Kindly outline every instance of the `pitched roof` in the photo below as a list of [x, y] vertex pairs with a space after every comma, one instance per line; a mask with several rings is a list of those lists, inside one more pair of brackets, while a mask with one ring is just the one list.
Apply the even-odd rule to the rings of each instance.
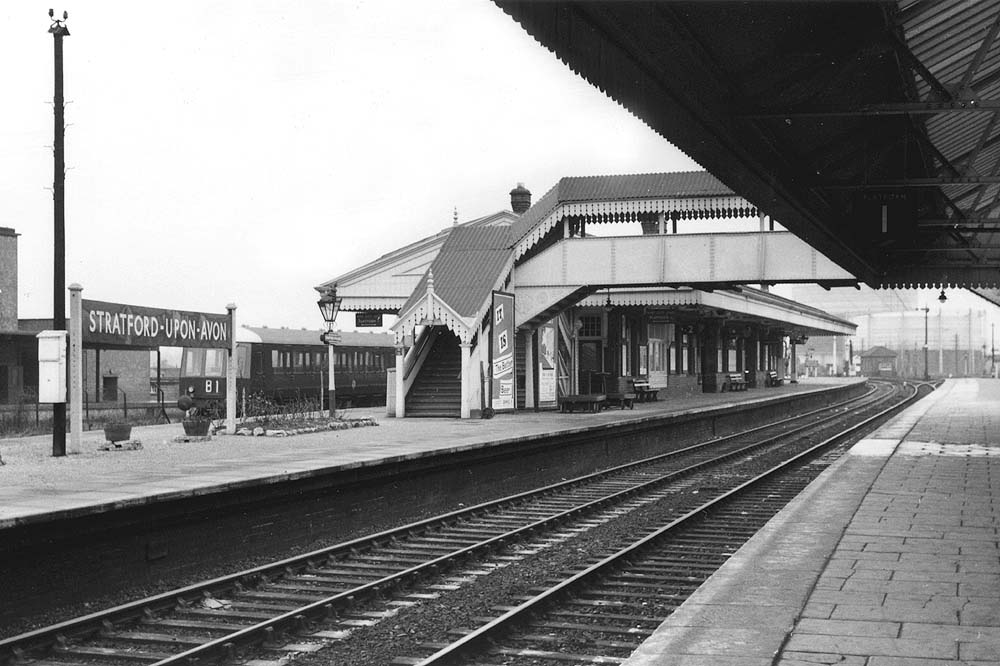
[[514, 226], [514, 241], [518, 240], [560, 205], [569, 203], [622, 201], [652, 199], [681, 199], [705, 197], [725, 197], [734, 195], [734, 191], [707, 171], [689, 171], [642, 174], [573, 177], [564, 177], [529, 209], [525, 212]]
[[[468, 317], [476, 315], [499, 280], [502, 273], [511, 261], [511, 236], [509, 226], [495, 227], [457, 227], [453, 229], [429, 269], [433, 273], [435, 294], [461, 316]], [[426, 294], [428, 278], [426, 273], [400, 312], [407, 311]]]
[[875, 346], [859, 354], [863, 358], [874, 357], [898, 357], [897, 353], [882, 346]]

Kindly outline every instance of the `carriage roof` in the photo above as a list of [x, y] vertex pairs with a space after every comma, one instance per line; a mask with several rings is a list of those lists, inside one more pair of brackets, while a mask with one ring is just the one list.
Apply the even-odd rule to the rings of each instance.
[[[323, 331], [319, 330], [257, 327], [239, 327], [236, 337], [237, 342], [294, 345], [307, 345], [324, 346], [320, 339]], [[393, 347], [394, 336], [389, 333], [342, 331], [339, 346], [348, 347], [382, 347], [389, 348]]]

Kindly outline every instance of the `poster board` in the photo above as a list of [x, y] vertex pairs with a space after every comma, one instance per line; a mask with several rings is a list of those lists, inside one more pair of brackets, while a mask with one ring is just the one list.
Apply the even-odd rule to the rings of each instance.
[[514, 313], [514, 295], [509, 293], [494, 291], [492, 296], [491, 311], [491, 330], [489, 351], [491, 372], [490, 379], [490, 396], [492, 409], [496, 412], [514, 410], [516, 393], [514, 347], [515, 338]]
[[538, 361], [538, 403], [540, 407], [556, 406], [557, 360], [557, 331], [554, 323], [548, 323], [538, 329], [538, 342], [539, 346]]

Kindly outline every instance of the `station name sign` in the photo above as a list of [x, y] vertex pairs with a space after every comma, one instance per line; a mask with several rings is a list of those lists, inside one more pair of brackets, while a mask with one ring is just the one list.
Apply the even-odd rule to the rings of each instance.
[[217, 348], [230, 347], [231, 333], [231, 322], [228, 314], [219, 314], [169, 310], [83, 299], [82, 304], [82, 331], [84, 344], [99, 344], [144, 347], [151, 348], [162, 346]]

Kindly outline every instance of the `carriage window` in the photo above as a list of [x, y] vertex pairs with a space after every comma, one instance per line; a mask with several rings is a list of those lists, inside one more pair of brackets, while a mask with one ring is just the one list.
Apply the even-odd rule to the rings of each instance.
[[306, 359], [305, 361], [306, 354], [303, 352], [291, 352], [294, 356], [295, 363], [294, 368], [299, 369], [306, 367]]
[[222, 349], [207, 349], [205, 355], [206, 362], [205, 365], [205, 376], [222, 376], [226, 374], [227, 351]]
[[250, 377], [250, 351], [248, 347], [244, 345], [237, 345], [237, 376], [243, 378]]
[[279, 367], [279, 354], [277, 350], [271, 350], [271, 366], [273, 370]]
[[183, 366], [185, 376], [198, 376], [203, 375], [205, 356], [205, 350], [196, 348], [186, 348], [183, 352], [184, 359]]

